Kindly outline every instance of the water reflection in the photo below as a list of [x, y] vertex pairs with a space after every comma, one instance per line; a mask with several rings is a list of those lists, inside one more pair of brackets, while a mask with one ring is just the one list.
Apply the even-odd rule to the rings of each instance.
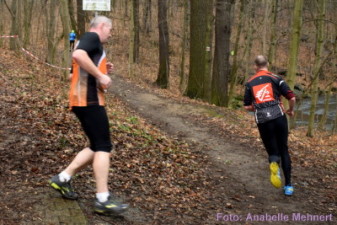
[[[310, 112], [311, 99], [310, 98], [306, 98], [301, 100], [297, 100], [296, 113], [296, 125], [299, 126], [307, 126], [309, 118]], [[329, 111], [327, 115], [326, 128], [327, 129], [331, 130], [333, 127], [334, 122], [336, 117], [337, 107], [337, 95], [333, 95], [330, 97], [329, 106]], [[325, 96], [319, 96], [316, 108], [315, 115], [315, 123], [317, 124], [320, 120], [324, 112], [324, 106]]]

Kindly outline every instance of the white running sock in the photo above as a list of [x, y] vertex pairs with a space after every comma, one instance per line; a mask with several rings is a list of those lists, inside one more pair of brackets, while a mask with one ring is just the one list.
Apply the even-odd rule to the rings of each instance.
[[70, 175], [64, 171], [63, 171], [59, 174], [59, 178], [61, 182], [66, 182], [70, 181], [71, 177], [71, 175]]
[[107, 201], [110, 194], [108, 193], [110, 192], [102, 192], [100, 193], [96, 193], [96, 198], [97, 198], [99, 202], [103, 202]]

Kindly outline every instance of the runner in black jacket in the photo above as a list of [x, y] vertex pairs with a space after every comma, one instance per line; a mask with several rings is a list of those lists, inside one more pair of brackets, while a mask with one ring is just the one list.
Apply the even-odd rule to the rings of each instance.
[[[290, 116], [294, 115], [295, 96], [286, 83], [281, 77], [268, 71], [268, 61], [264, 56], [260, 55], [255, 58], [255, 64], [256, 74], [249, 79], [246, 85], [244, 100], [244, 108], [249, 111], [254, 111], [255, 118], [261, 138], [268, 153], [271, 173], [270, 180], [274, 187], [279, 188], [283, 185], [282, 184], [279, 167], [279, 163], [281, 163], [285, 179], [284, 191], [285, 195], [293, 195], [293, 188], [291, 184], [291, 161], [288, 150], [288, 125], [285, 113]], [[285, 112], [281, 100], [281, 96], [284, 96], [289, 102], [289, 109]]]

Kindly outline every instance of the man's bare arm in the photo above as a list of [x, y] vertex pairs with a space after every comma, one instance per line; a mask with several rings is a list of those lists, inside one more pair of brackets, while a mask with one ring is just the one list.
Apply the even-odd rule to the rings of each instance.
[[89, 57], [86, 51], [79, 49], [78, 49], [74, 51], [72, 56], [74, 60], [78, 63], [81, 68], [85, 70], [99, 80], [100, 84], [101, 85], [103, 89], [107, 89], [111, 84], [111, 78], [105, 74], [102, 73], [92, 61]]

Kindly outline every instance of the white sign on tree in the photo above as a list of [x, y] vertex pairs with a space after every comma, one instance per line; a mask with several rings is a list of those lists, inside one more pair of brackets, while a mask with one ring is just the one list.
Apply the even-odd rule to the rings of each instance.
[[111, 0], [83, 0], [83, 10], [94, 11], [111, 11]]

